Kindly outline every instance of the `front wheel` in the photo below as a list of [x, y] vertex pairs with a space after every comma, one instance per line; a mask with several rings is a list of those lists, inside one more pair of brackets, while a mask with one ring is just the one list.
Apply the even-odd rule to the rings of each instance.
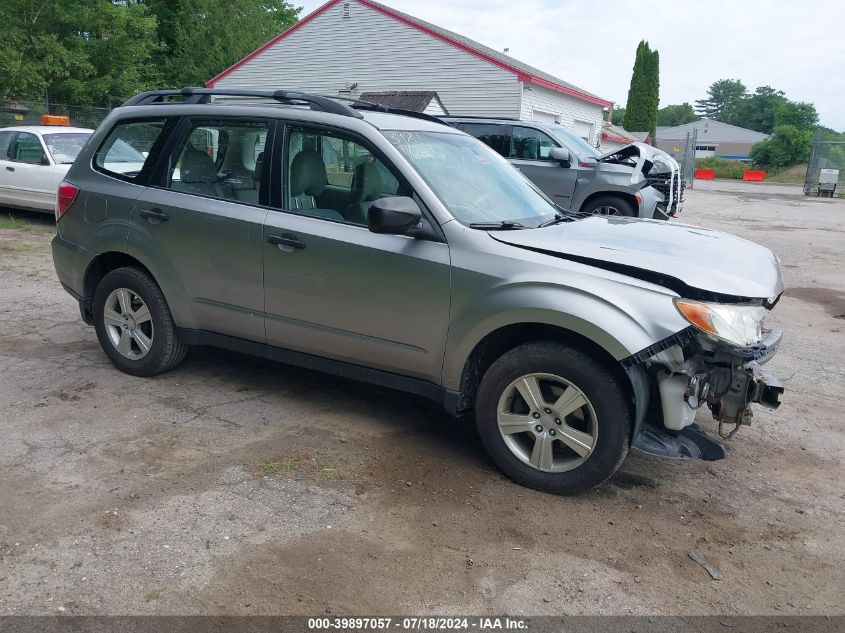
[[96, 333], [103, 350], [117, 368], [127, 373], [138, 376], [150, 376], [171, 369], [183, 360], [187, 352], [187, 346], [179, 340], [169, 307], [158, 285], [145, 273], [135, 268], [125, 267], [110, 272], [99, 282], [94, 295], [92, 309]]
[[521, 345], [503, 355], [488, 370], [481, 381], [475, 403], [476, 426], [483, 444], [496, 465], [511, 478], [524, 485], [554, 494], [571, 494], [585, 491], [600, 485], [617, 471], [628, 452], [631, 427], [631, 415], [622, 386], [604, 366], [583, 352], [565, 344], [548, 341]]
[[582, 207], [581, 212], [590, 214], [623, 217], [634, 217], [638, 215], [633, 205], [622, 197], [611, 195], [604, 195], [592, 199]]

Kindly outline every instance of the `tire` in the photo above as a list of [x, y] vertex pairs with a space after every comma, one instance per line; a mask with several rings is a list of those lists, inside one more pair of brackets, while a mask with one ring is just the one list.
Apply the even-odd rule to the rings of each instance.
[[602, 195], [592, 199], [582, 207], [581, 212], [586, 213], [600, 215], [607, 215], [621, 217], [637, 217], [637, 212], [631, 203], [619, 196], [611, 195]]
[[[510, 350], [493, 363], [482, 378], [475, 402], [476, 425], [483, 445], [495, 464], [508, 476], [523, 485], [550, 493], [565, 495], [587, 491], [600, 485], [617, 471], [628, 453], [632, 421], [624, 390], [612, 373], [586, 353], [567, 345], [550, 341], [525, 344]], [[529, 407], [522, 393], [529, 391], [535, 379], [542, 399], [539, 407]], [[543, 469], [530, 464], [538, 455], [538, 441], [552, 447], [551, 452], [540, 449], [538, 460]], [[503, 414], [504, 430], [500, 430], [500, 410]], [[520, 382], [525, 376], [528, 383]]]
[[172, 369], [184, 359], [189, 347], [179, 340], [169, 307], [158, 285], [144, 272], [132, 267], [123, 267], [108, 273], [97, 286], [92, 303], [95, 330], [102, 348], [113, 364], [122, 371], [131, 375], [148, 377]]

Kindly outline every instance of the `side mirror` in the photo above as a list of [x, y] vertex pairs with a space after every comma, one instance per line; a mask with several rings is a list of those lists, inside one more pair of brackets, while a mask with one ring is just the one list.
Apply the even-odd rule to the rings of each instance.
[[417, 203], [411, 197], [397, 196], [388, 196], [372, 201], [368, 211], [368, 227], [371, 232], [381, 234], [393, 234], [400, 235], [407, 234], [409, 230], [417, 226], [422, 218], [422, 213]]
[[570, 161], [570, 154], [569, 149], [558, 147], [552, 149], [549, 155], [550, 160], [556, 161], [563, 165], [565, 164], [568, 165]]

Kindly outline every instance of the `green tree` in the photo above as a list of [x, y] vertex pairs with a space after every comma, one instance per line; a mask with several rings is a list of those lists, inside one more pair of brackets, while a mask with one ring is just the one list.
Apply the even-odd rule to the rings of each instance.
[[786, 101], [775, 108], [775, 126], [782, 125], [792, 125], [799, 128], [813, 128], [817, 126], [819, 117], [814, 105], [806, 102], [802, 102]]
[[69, 0], [61, 1], [3, 0], [0, 4], [0, 21], [3, 25], [4, 34], [0, 41], [0, 98], [41, 99], [48, 92], [51, 100], [82, 104], [104, 104], [112, 94], [119, 98], [155, 84], [156, 74], [151, 55], [156, 47], [155, 20], [146, 7], [137, 3], [102, 0]]
[[619, 126], [624, 126], [624, 119], [626, 110], [623, 106], [619, 108], [615, 108], [612, 113], [611, 124]]
[[767, 169], [778, 169], [808, 161], [814, 132], [810, 129], [803, 129], [790, 125], [779, 125], [774, 130], [770, 138], [754, 145], [751, 150], [750, 155], [752, 161], [755, 166]]
[[296, 22], [301, 8], [296, 8], [284, 0], [142, 0], [158, 20], [158, 39], [160, 45], [155, 62], [162, 70], [164, 84], [171, 87], [202, 85], [214, 76], [250, 53]]
[[657, 110], [659, 102], [659, 55], [656, 51], [652, 51], [646, 41], [641, 41], [637, 48], [633, 70], [623, 122], [624, 128], [630, 131], [646, 131], [651, 133], [654, 138], [657, 121]]
[[746, 87], [740, 80], [722, 79], [713, 83], [708, 89], [706, 98], [695, 101], [695, 110], [700, 116], [721, 121], [728, 117], [738, 103], [746, 94]]
[[657, 126], [677, 126], [692, 122], [697, 121], [699, 117], [695, 113], [692, 106], [687, 101], [679, 105], [668, 105], [658, 110], [657, 117]]

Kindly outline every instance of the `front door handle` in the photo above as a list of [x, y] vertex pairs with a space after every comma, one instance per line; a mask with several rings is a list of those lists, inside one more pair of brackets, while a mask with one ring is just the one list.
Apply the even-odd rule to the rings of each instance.
[[140, 216], [146, 218], [150, 223], [157, 224], [161, 222], [165, 222], [169, 219], [169, 215], [156, 208], [151, 209], [140, 210]]
[[6, 171], [13, 172], [15, 171], [15, 168], [11, 166], [6, 166]]
[[295, 249], [303, 250], [306, 246], [306, 243], [294, 235], [286, 233], [279, 235], [268, 235], [267, 238], [268, 242], [278, 245], [280, 249], [286, 252], [291, 252]]

